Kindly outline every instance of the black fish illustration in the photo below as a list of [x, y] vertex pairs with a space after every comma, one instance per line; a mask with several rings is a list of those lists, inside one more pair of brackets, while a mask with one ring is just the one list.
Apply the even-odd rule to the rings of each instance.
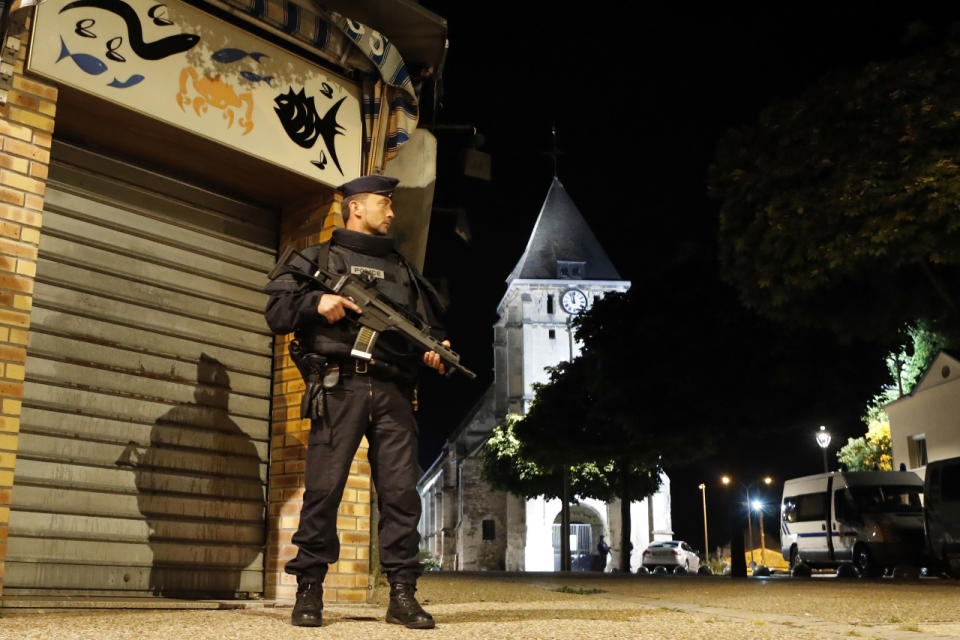
[[145, 60], [157, 60], [186, 51], [195, 46], [200, 39], [199, 35], [182, 33], [169, 36], [149, 43], [144, 42], [142, 28], [139, 17], [134, 9], [122, 0], [75, 0], [62, 8], [59, 13], [72, 9], [81, 8], [98, 8], [115, 14], [123, 19], [127, 27], [129, 45], [138, 56]]
[[321, 119], [319, 115], [313, 97], [307, 97], [303, 88], [296, 94], [290, 86], [288, 93], [279, 95], [274, 99], [277, 105], [274, 109], [285, 131], [292, 141], [304, 148], [312, 148], [318, 136], [322, 138], [337, 169], [343, 174], [335, 148], [335, 136], [343, 134], [343, 127], [337, 123], [336, 118], [339, 109], [345, 100], [346, 95], [333, 105]]

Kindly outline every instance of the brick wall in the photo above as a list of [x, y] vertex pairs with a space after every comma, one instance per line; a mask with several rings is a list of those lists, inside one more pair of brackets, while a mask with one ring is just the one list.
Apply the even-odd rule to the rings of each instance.
[[[272, 431], [269, 497], [269, 518], [265, 594], [267, 598], [290, 599], [295, 598], [296, 578], [283, 572], [283, 565], [296, 555], [296, 548], [290, 540], [298, 525], [303, 496], [305, 455], [310, 422], [299, 418], [299, 407], [304, 384], [288, 355], [287, 347], [292, 335], [275, 337]], [[341, 503], [337, 525], [341, 546], [340, 561], [330, 567], [324, 586], [324, 599], [328, 601], [361, 602], [368, 598], [370, 579], [371, 479], [365, 438], [355, 457]], [[288, 245], [300, 248], [328, 240], [334, 228], [342, 226], [339, 201], [331, 194], [295, 205], [284, 211], [281, 226], [281, 251]]]
[[57, 88], [43, 81], [23, 76], [27, 39], [25, 35], [14, 66], [13, 83], [5, 105], [0, 106], [0, 254], [0, 595], [3, 587], [4, 562], [18, 441], [19, 422], [32, 298], [44, 199], [57, 100]]

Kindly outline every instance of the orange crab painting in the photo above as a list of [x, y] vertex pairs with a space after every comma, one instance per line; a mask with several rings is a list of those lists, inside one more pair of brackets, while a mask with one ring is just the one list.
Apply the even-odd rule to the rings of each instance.
[[[232, 86], [222, 81], [219, 75], [212, 77], [205, 74], [201, 77], [193, 67], [186, 67], [181, 71], [179, 84], [180, 90], [175, 98], [182, 111], [185, 105], [192, 105], [197, 116], [202, 116], [212, 107], [221, 111], [223, 119], [227, 120], [227, 128], [232, 127], [235, 119], [240, 127], [244, 130], [242, 136], [247, 134], [255, 127], [252, 118], [254, 106], [252, 92], [246, 92], [237, 94]], [[241, 111], [245, 105], [246, 109], [237, 119], [236, 113]], [[191, 88], [194, 95], [190, 98]]]

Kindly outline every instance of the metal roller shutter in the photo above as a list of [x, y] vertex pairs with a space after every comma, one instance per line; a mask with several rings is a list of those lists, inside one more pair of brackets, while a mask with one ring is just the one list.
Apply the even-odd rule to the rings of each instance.
[[78, 148], [58, 143], [54, 147], [37, 269], [4, 584], [5, 594], [82, 592], [93, 595], [231, 595], [262, 592], [273, 341], [263, 319], [265, 275], [275, 260], [277, 215]]

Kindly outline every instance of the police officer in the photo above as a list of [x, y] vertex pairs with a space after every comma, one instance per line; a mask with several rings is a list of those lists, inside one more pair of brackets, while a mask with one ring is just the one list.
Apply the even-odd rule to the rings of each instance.
[[[337, 511], [354, 455], [364, 434], [368, 439], [371, 470], [378, 497], [380, 561], [391, 587], [386, 621], [417, 629], [434, 628], [434, 620], [415, 600], [416, 582], [422, 571], [418, 556], [420, 538], [417, 528], [422, 509], [415, 485], [419, 477], [417, 427], [413, 413], [417, 370], [424, 364], [443, 374], [445, 368], [436, 352], [423, 353], [389, 332], [379, 335], [370, 360], [353, 359], [350, 354], [359, 330], [346, 317], [348, 312], [362, 312], [350, 299], [324, 292], [288, 273], [271, 280], [266, 289], [270, 296], [265, 313], [270, 328], [277, 334], [296, 333], [290, 353], [308, 382], [301, 414], [311, 419], [305, 470], [305, 491], [298, 529], [292, 539], [298, 550], [297, 556], [286, 564], [285, 571], [298, 577], [298, 590], [291, 623], [297, 626], [320, 626], [322, 622], [322, 584], [329, 564], [338, 561]], [[398, 179], [382, 176], [363, 176], [340, 186], [345, 227], [334, 230], [331, 242], [306, 248], [301, 254], [330, 270], [366, 278], [393, 304], [434, 327], [433, 337], [441, 339], [438, 317], [444, 308], [434, 288], [395, 251], [392, 238], [386, 235], [393, 220], [392, 195]]]

